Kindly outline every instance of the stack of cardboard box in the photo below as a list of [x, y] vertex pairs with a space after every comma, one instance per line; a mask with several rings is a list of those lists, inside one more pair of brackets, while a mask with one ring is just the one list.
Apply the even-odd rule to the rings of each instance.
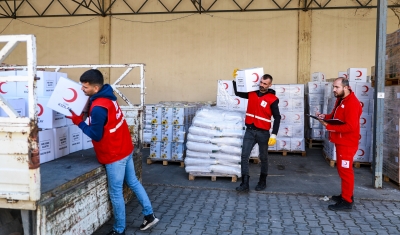
[[[64, 94], [68, 99], [72, 97], [77, 99], [69, 103], [83, 106], [86, 104], [87, 98], [81, 91], [79, 84], [68, 79], [66, 73], [43, 71], [37, 71], [36, 76], [40, 78], [36, 83], [37, 104], [36, 109], [38, 120], [37, 124], [39, 129], [39, 145], [40, 163], [44, 163], [64, 156], [70, 153], [85, 149], [92, 148], [92, 143], [90, 138], [83, 134], [81, 130], [68, 119], [64, 117], [71, 114], [65, 112], [61, 113], [53, 110], [54, 106], [48, 104], [62, 98]], [[28, 98], [28, 82], [7, 82], [0, 85], [1, 94], [3, 97], [21, 117], [28, 117], [28, 103], [31, 102]], [[27, 76], [27, 71], [13, 70], [11, 71], [1, 71], [0, 76]], [[64, 83], [60, 87], [67, 89], [65, 85], [76, 90], [70, 94], [66, 92], [55, 92], [57, 82]], [[4, 110], [0, 109], [0, 117], [8, 117], [8, 115]], [[75, 97], [75, 91], [77, 95], [80, 97]]]

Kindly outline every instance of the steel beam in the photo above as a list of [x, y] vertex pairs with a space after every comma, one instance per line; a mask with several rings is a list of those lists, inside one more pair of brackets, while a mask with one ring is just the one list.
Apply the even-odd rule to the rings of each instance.
[[374, 107], [374, 116], [373, 133], [374, 137], [373, 142], [373, 159], [372, 163], [374, 172], [372, 180], [375, 188], [382, 188], [382, 177], [383, 155], [383, 137], [384, 127], [383, 123], [384, 117], [384, 106], [385, 74], [386, 40], [387, 10], [387, 0], [378, 0], [377, 5], [378, 5], [377, 10], [376, 39], [375, 75]]

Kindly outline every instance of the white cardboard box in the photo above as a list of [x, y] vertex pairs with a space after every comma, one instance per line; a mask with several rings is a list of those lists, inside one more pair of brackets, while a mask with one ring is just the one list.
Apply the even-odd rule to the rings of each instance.
[[76, 152], [82, 150], [83, 148], [82, 141], [82, 137], [83, 133], [81, 129], [78, 126], [74, 125], [70, 125], [72, 126], [68, 126], [69, 141], [69, 145], [70, 153]]
[[242, 111], [246, 111], [247, 107], [248, 100], [246, 99], [241, 98], [236, 96], [232, 96], [233, 102], [232, 101], [229, 107], [230, 110]]
[[275, 84], [274, 89], [276, 93], [275, 95], [280, 99], [286, 98], [286, 99], [290, 98], [291, 94], [291, 85], [286, 84]]
[[49, 129], [47, 130], [43, 130], [39, 131], [38, 135], [39, 139], [38, 138], [39, 144], [39, 150], [40, 160], [40, 164], [50, 161], [54, 160], [55, 158], [54, 149], [53, 134], [53, 130]]
[[172, 158], [171, 147], [171, 142], [161, 142], [160, 146], [161, 158], [166, 159], [170, 159]]
[[347, 72], [349, 81], [352, 82], [367, 82], [367, 68], [348, 68]]
[[305, 151], [305, 142], [304, 138], [291, 138], [290, 145], [290, 151]]
[[348, 78], [347, 72], [345, 71], [342, 71], [338, 72], [338, 79], [339, 77]]
[[236, 82], [237, 91], [240, 92], [247, 92], [259, 90], [259, 84], [261, 79], [264, 74], [264, 72], [263, 68], [252, 68], [242, 69], [237, 71]]
[[[17, 92], [17, 82], [0, 82], [0, 94], [4, 97], [18, 97]], [[4, 72], [8, 72], [10, 71], [6, 71]]]
[[355, 94], [358, 99], [373, 99], [374, 95], [374, 89], [375, 88], [371, 87], [371, 83], [365, 82], [358, 82], [357, 81], [356, 86]]
[[304, 96], [304, 84], [292, 84], [288, 85], [290, 86], [290, 98], [303, 98]]
[[325, 87], [325, 83], [317, 82], [308, 82], [307, 85], [308, 93], [311, 94], [323, 94]]
[[80, 115], [84, 109], [88, 101], [89, 97], [85, 95], [81, 89], [81, 85], [67, 78], [61, 77], [54, 90], [47, 105], [50, 108], [54, 110], [67, 116], [71, 116], [69, 109], [73, 111], [78, 115]]
[[[27, 112], [26, 111], [26, 103], [25, 99], [21, 98], [8, 98], [7, 101], [12, 108], [17, 112], [20, 117], [26, 117]], [[1, 107], [0, 109], [0, 116], [3, 117], [7, 117], [9, 116]]]
[[218, 80], [218, 86], [217, 95], [235, 95], [234, 91], [233, 84], [232, 80]]
[[61, 127], [66, 125], [66, 120], [65, 116], [47, 107], [46, 105], [48, 102], [49, 98], [47, 97], [39, 97], [38, 99], [37, 106], [37, 110], [36, 108], [38, 119], [38, 127], [46, 129], [50, 128]]
[[155, 158], [160, 159], [161, 157], [161, 142], [157, 141], [151, 141], [150, 146], [150, 153], [149, 157], [151, 158]]
[[313, 73], [312, 73], [311, 77], [311, 81], [316, 82], [325, 82], [325, 77], [324, 73], [320, 72], [315, 72]]
[[277, 138], [276, 149], [276, 150], [280, 151], [278, 150], [286, 150], [290, 151], [291, 143], [291, 138]]
[[370, 148], [366, 146], [362, 145], [360, 145], [353, 159], [356, 162], [370, 162]]
[[55, 155], [55, 159], [62, 157], [69, 154], [70, 153], [69, 146], [68, 127], [61, 127], [57, 128], [53, 128], [54, 141]]
[[82, 132], [82, 149], [84, 150], [88, 149], [93, 148], [93, 146], [92, 139]]
[[[36, 71], [36, 76], [40, 79], [36, 81], [37, 88], [36, 93], [37, 95], [43, 97], [47, 97], [51, 96], [56, 86], [57, 82], [57, 73], [55, 72], [43, 71]], [[28, 82], [17, 82], [17, 88], [18, 96], [22, 97], [27, 96], [28, 92], [28, 88], [27, 86]], [[17, 71], [17, 75], [26, 76], [27, 76], [27, 71]]]

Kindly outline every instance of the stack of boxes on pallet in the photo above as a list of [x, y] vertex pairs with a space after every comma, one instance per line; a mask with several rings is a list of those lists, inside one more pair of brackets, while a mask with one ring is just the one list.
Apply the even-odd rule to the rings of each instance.
[[[298, 152], [299, 151], [305, 151], [304, 126], [304, 84], [275, 84], [277, 85], [272, 85], [271, 89], [274, 89], [279, 100], [279, 108], [281, 116], [281, 120], [279, 129], [277, 137], [277, 141], [276, 145], [269, 147], [269, 150]], [[273, 125], [273, 118], [272, 120], [272, 127]]]
[[[314, 116], [317, 111], [323, 113], [323, 107], [324, 103], [326, 103], [327, 99], [325, 93], [325, 88], [327, 84], [325, 81], [325, 75], [321, 72], [316, 72], [311, 74], [311, 82], [307, 82], [306, 97], [307, 102], [306, 109], [306, 113]], [[307, 116], [306, 119], [306, 126], [305, 124], [306, 132], [306, 138], [314, 140], [323, 140], [323, 130], [322, 126], [320, 122], [314, 119]]]
[[[37, 71], [36, 76], [40, 78], [36, 83], [37, 86], [36, 93], [38, 97], [37, 102], [36, 110], [38, 118], [38, 125], [39, 131], [38, 135], [39, 141], [39, 147], [40, 163], [44, 163], [67, 155], [74, 152], [84, 149], [88, 149], [93, 147], [91, 140], [76, 126], [62, 114], [55, 111], [47, 107], [47, 105], [58, 81], [68, 77], [66, 73], [43, 71]], [[28, 86], [27, 82], [7, 82], [0, 85], [0, 90], [1, 94], [16, 111], [22, 117], [28, 117]], [[0, 76], [27, 76], [27, 71], [1, 71]], [[8, 117], [4, 110], [0, 109], [0, 117]]]
[[[363, 162], [367, 163], [372, 161], [372, 133], [373, 99], [374, 90], [371, 86], [371, 82], [367, 82], [367, 69], [363, 68], [349, 68], [344, 76], [343, 72], [339, 72], [339, 77], [348, 77], [350, 87], [359, 100], [362, 107], [362, 114], [360, 118], [360, 135], [359, 148], [354, 157], [354, 162]], [[334, 97], [333, 91], [332, 82], [328, 82], [325, 87], [324, 96], [324, 104], [321, 113], [330, 113], [333, 109], [336, 101], [336, 97]], [[329, 133], [324, 129], [323, 133], [324, 139], [324, 152], [327, 157], [332, 160], [336, 160], [336, 152], [334, 144], [329, 141]]]
[[400, 170], [399, 155], [400, 151], [399, 147], [400, 133], [399, 131], [400, 127], [400, 86], [385, 86], [384, 111], [384, 130], [383, 143], [385, 143], [383, 146], [383, 175], [400, 184]]
[[[145, 118], [146, 126], [145, 133], [149, 133], [148, 128], [148, 121], [151, 117], [150, 126], [151, 130], [150, 143], [150, 153], [149, 157], [152, 159], [179, 161], [183, 161], [185, 146], [185, 135], [190, 125], [198, 106], [194, 104], [172, 103], [166, 103], [162, 104], [146, 105]], [[148, 137], [146, 137], [147, 141]]]

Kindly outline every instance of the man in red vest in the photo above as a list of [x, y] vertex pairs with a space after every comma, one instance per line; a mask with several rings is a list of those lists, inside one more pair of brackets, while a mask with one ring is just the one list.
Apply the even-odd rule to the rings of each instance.
[[[268, 89], [271, 87], [273, 78], [268, 74], [264, 74], [260, 82], [259, 89], [260, 90], [247, 93], [237, 92], [235, 80], [233, 81], [234, 85], [233, 85], [236, 96], [243, 98], [248, 99], [248, 102], [245, 121], [246, 129], [243, 141], [241, 159], [241, 163], [242, 183], [235, 189], [239, 192], [249, 192], [249, 160], [250, 154], [255, 144], [258, 143], [259, 147], [261, 166], [261, 171], [258, 184], [255, 188], [256, 191], [260, 191], [266, 189], [266, 178], [268, 174], [268, 146], [276, 145], [276, 136], [279, 129], [281, 117], [278, 105], [280, 100], [275, 95], [275, 91], [272, 89]], [[273, 117], [274, 121], [271, 135], [270, 136], [271, 122], [271, 117]]]
[[136, 177], [132, 156], [134, 147], [132, 143], [130, 132], [127, 123], [114, 95], [112, 87], [108, 84], [104, 84], [103, 74], [98, 70], [92, 69], [83, 73], [80, 78], [83, 92], [90, 97], [89, 126], [83, 120], [83, 114], [79, 116], [72, 112], [72, 116], [66, 117], [71, 119], [85, 134], [91, 138], [97, 158], [100, 163], [105, 165], [108, 182], [108, 189], [115, 219], [112, 231], [107, 235], [125, 234], [126, 221], [125, 212], [125, 205], [123, 195], [123, 182], [125, 181], [128, 186], [136, 195], [143, 209], [144, 221], [140, 226], [140, 230], [145, 230], [155, 225], [160, 220], [154, 215], [151, 203], [145, 190]]
[[[334, 108], [330, 114], [322, 114], [318, 112], [316, 114], [320, 119], [321, 124], [325, 126], [327, 131], [329, 131], [329, 140], [335, 144], [336, 150], [337, 171], [341, 179], [341, 194], [337, 196], [332, 196], [332, 200], [336, 202], [336, 204], [328, 206], [328, 209], [336, 211], [351, 211], [354, 203], [353, 193], [354, 189], [354, 182], [353, 159], [358, 149], [360, 130], [360, 117], [362, 113], [362, 106], [349, 85], [349, 81], [345, 78], [337, 78], [333, 83], [333, 93], [337, 99]], [[344, 122], [344, 124], [337, 125], [325, 123], [324, 119], [338, 119]]]

